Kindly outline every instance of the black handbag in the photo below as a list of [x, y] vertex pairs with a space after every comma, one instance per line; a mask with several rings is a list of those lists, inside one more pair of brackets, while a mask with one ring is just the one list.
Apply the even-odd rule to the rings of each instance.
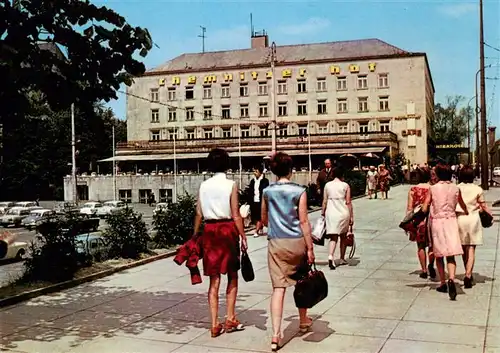
[[247, 282], [251, 282], [255, 279], [255, 275], [254, 273], [253, 266], [247, 252], [246, 251], [242, 251], [241, 260], [241, 271], [243, 279]]
[[488, 228], [492, 226], [493, 224], [493, 216], [491, 215], [487, 212], [483, 210], [482, 209], [479, 213], [480, 218], [482, 226], [485, 228]]
[[328, 293], [328, 284], [324, 274], [322, 271], [317, 270], [315, 264], [309, 265], [309, 270], [306, 275], [297, 281], [294, 292], [294, 299], [297, 308], [311, 308], [313, 307], [327, 297]]
[[423, 212], [421, 206], [417, 206], [415, 209], [408, 213], [400, 223], [399, 226], [401, 228], [405, 231], [408, 232], [413, 231], [417, 228], [420, 223], [426, 219], [427, 215], [427, 214]]

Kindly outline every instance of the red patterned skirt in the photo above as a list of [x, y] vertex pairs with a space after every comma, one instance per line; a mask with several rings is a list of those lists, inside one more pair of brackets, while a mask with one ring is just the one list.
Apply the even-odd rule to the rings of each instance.
[[236, 275], [240, 267], [240, 256], [239, 233], [233, 220], [209, 220], [205, 222], [202, 238], [203, 250], [203, 267], [205, 276], [214, 276], [222, 274], [227, 274]]

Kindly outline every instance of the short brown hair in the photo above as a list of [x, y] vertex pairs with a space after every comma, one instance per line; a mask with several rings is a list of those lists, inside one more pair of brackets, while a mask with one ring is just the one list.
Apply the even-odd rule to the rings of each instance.
[[440, 181], [451, 181], [452, 177], [452, 171], [449, 165], [442, 164], [438, 164], [435, 168], [435, 172], [437, 177]]
[[271, 170], [276, 176], [280, 177], [284, 177], [288, 176], [291, 172], [293, 167], [293, 162], [291, 157], [287, 154], [283, 152], [278, 152], [272, 157], [270, 165]]
[[416, 174], [418, 183], [426, 183], [430, 181], [431, 177], [431, 172], [429, 168], [427, 167], [420, 167], [416, 169]]
[[228, 153], [224, 149], [218, 148], [214, 148], [216, 149], [212, 149], [207, 158], [208, 166], [210, 172], [215, 173], [222, 173], [226, 172], [229, 168], [230, 163], [230, 159]]
[[459, 172], [459, 182], [464, 183], [473, 183], [475, 178], [475, 174], [474, 169], [470, 166], [465, 166], [461, 168]]

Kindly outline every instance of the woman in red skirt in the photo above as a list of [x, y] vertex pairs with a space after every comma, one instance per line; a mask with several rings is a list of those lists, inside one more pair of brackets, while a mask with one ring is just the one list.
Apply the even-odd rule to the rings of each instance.
[[[238, 286], [238, 271], [240, 267], [240, 236], [243, 250], [247, 249], [247, 241], [243, 225], [243, 221], [239, 211], [238, 188], [235, 182], [226, 178], [226, 172], [229, 167], [229, 156], [225, 150], [216, 148], [209, 153], [207, 164], [214, 176], [204, 181], [200, 186], [194, 228], [195, 236], [199, 231], [203, 219], [205, 223], [202, 238], [204, 275], [210, 277], [210, 283], [208, 297], [212, 327], [211, 332], [212, 337], [216, 337], [225, 332], [230, 332], [242, 330], [244, 326], [236, 319], [235, 308]], [[228, 280], [226, 293], [227, 297], [227, 316], [224, 326], [220, 323], [218, 317], [219, 291], [221, 274], [227, 274]]]

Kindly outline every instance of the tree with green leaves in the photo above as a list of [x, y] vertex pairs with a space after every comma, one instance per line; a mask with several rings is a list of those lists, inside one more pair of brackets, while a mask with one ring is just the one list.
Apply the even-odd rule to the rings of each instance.
[[458, 107], [464, 102], [465, 98], [461, 96], [455, 96], [451, 97], [447, 97], [445, 105], [439, 103], [435, 105], [434, 114], [434, 118], [431, 123], [432, 138], [436, 144], [463, 144], [467, 139], [469, 131], [469, 123], [473, 118], [473, 109], [470, 107]]

